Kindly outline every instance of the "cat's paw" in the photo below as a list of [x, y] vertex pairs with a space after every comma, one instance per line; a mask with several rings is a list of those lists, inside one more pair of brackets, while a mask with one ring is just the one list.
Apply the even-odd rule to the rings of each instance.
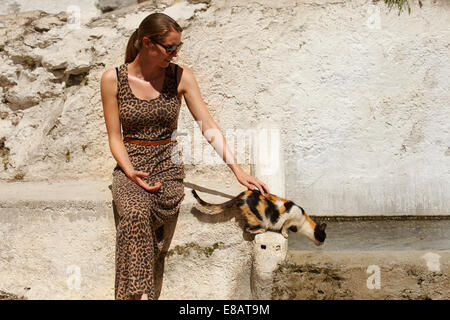
[[282, 232], [283, 237], [287, 239], [288, 238], [288, 234], [286, 233], [284, 233]]

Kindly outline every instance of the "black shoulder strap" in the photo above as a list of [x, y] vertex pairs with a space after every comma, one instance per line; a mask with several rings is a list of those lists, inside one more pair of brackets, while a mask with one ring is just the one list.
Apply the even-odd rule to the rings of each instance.
[[118, 67], [115, 67], [116, 71], [117, 79], [118, 82], [119, 80], [119, 74]]
[[179, 65], [175, 64], [175, 69], [174, 76], [176, 84], [176, 86], [178, 86], [178, 82], [177, 75], [178, 66]]
[[116, 69], [117, 80], [117, 84], [118, 92], [117, 94], [119, 94], [120, 88], [120, 80], [118, 67], [114, 68]]

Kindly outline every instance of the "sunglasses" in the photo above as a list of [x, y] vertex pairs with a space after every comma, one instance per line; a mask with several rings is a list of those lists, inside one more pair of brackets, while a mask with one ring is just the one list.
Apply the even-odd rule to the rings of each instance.
[[167, 54], [173, 53], [174, 52], [178, 52], [180, 49], [183, 43], [181, 41], [179, 45], [175, 45], [167, 46], [153, 39], [149, 38], [152, 41], [158, 44], [164, 48], [165, 49]]

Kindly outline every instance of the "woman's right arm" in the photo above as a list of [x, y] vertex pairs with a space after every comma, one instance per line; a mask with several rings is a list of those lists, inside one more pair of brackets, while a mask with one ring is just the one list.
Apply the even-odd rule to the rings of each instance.
[[141, 179], [148, 176], [148, 173], [137, 171], [135, 171], [131, 163], [122, 138], [117, 97], [118, 90], [117, 87], [117, 79], [115, 69], [111, 68], [104, 72], [102, 76], [100, 85], [101, 89], [101, 96], [106, 127], [108, 135], [109, 145], [112, 154], [118, 164], [129, 178], [149, 192], [153, 192], [159, 189], [161, 185], [159, 182], [152, 187]]

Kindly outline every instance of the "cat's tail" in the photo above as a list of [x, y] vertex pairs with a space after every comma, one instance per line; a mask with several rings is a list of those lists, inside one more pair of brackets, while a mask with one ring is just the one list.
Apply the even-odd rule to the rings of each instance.
[[233, 207], [238, 199], [239, 199], [239, 196], [236, 197], [230, 200], [220, 204], [214, 204], [208, 203], [201, 199], [198, 195], [194, 189], [192, 189], [192, 193], [194, 197], [195, 197], [199, 204], [208, 209], [210, 209], [204, 213], [208, 214], [212, 214], [212, 215], [221, 213], [225, 209], [227, 209]]

